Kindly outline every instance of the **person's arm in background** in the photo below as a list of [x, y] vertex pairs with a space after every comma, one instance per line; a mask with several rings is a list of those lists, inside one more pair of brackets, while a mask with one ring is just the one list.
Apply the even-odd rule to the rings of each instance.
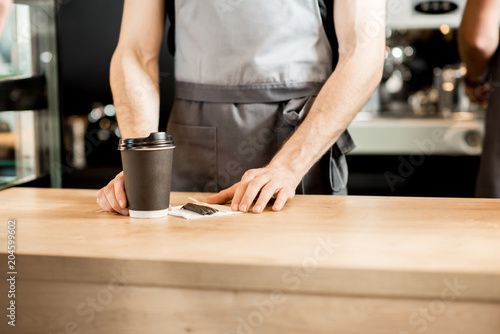
[[[119, 41], [112, 58], [110, 70], [110, 80], [120, 133], [122, 138], [145, 137], [151, 133], [158, 131], [159, 117], [159, 54], [164, 30], [165, 12], [165, 0], [125, 0]], [[97, 192], [97, 203], [106, 211], [128, 214], [126, 197], [123, 181], [123, 172], [121, 172], [105, 187]]]
[[2, 37], [3, 33], [3, 31], [7, 22], [10, 12], [11, 5], [13, 0], [0, 0], [0, 38]]
[[273, 210], [280, 211], [287, 201], [294, 197], [296, 188], [302, 178], [307, 172], [336, 141], [368, 99], [380, 82], [383, 69], [385, 46], [385, 0], [336, 0], [334, 4], [334, 20], [339, 46], [339, 61], [334, 71], [318, 95], [309, 113], [295, 132], [271, 161], [267, 167], [247, 171], [240, 182], [208, 198], [209, 203], [223, 203], [232, 199], [232, 210], [247, 211], [256, 197], [260, 193], [253, 212], [261, 212], [272, 196], [276, 194]]
[[487, 76], [491, 60], [498, 46], [499, 40], [500, 18], [500, 0], [469, 0], [466, 5], [460, 27], [458, 33], [458, 42], [460, 55], [467, 68], [466, 79], [467, 83], [466, 93], [472, 101], [481, 102], [486, 99], [488, 90], [487, 86], [482, 84]]

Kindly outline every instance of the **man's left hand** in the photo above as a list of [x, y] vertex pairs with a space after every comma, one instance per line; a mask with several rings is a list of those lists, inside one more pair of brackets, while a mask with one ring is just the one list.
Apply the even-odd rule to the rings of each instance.
[[231, 207], [233, 211], [240, 211], [247, 212], [255, 199], [258, 199], [252, 209], [253, 213], [261, 213], [264, 209], [272, 197], [276, 196], [275, 202], [272, 208], [275, 211], [280, 211], [288, 200], [293, 198], [295, 194], [295, 190], [300, 181], [289, 169], [282, 167], [264, 167], [266, 168], [252, 169], [247, 171], [243, 176], [240, 182], [236, 183], [231, 187], [221, 191], [217, 194], [210, 196], [207, 200], [208, 203], [216, 204], [217, 203], [222, 204], [232, 199]]

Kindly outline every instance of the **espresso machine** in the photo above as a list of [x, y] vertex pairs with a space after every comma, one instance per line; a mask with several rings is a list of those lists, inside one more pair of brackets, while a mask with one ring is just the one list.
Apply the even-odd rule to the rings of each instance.
[[463, 77], [467, 69], [461, 64], [457, 44], [457, 34], [466, 0], [434, 1], [412, 0], [387, 0], [386, 34], [386, 51], [383, 77], [380, 84], [370, 100], [356, 117], [349, 128], [358, 148], [351, 154], [368, 155], [392, 155], [409, 154], [432, 155], [479, 155], [484, 134], [484, 108], [470, 102], [464, 93]]

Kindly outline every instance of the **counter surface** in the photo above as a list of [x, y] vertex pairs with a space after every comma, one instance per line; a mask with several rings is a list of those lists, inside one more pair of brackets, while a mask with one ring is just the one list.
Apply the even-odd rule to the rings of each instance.
[[[371, 296], [439, 297], [442, 290], [450, 281], [465, 287], [462, 298], [500, 302], [500, 199], [469, 199], [332, 196], [295, 196], [280, 213], [272, 212], [268, 206], [263, 214], [248, 213], [193, 221], [171, 216], [157, 219], [134, 219], [104, 212], [97, 206], [93, 190], [14, 188], [0, 192], [0, 252], [6, 253], [7, 220], [12, 217], [17, 223], [17, 253], [20, 278], [94, 282], [104, 282], [109, 276], [109, 268], [125, 266], [134, 273], [133, 284], [144, 285], [209, 288], [267, 290], [293, 288], [295, 292]], [[172, 205], [185, 204], [190, 196], [202, 201], [206, 199], [207, 193], [172, 193]]]

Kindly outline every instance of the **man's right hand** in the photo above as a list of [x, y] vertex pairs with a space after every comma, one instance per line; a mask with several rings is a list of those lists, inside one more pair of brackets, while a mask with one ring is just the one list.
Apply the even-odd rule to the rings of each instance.
[[97, 203], [103, 210], [114, 213], [118, 213], [124, 215], [128, 215], [129, 211], [127, 208], [127, 199], [125, 191], [124, 183], [123, 170], [112, 180], [104, 187], [97, 192]]
[[478, 86], [475, 86], [465, 85], [465, 92], [466, 94], [469, 98], [471, 102], [476, 103], [480, 106], [484, 108], [486, 107], [490, 92], [490, 87], [488, 83], [483, 84]]

